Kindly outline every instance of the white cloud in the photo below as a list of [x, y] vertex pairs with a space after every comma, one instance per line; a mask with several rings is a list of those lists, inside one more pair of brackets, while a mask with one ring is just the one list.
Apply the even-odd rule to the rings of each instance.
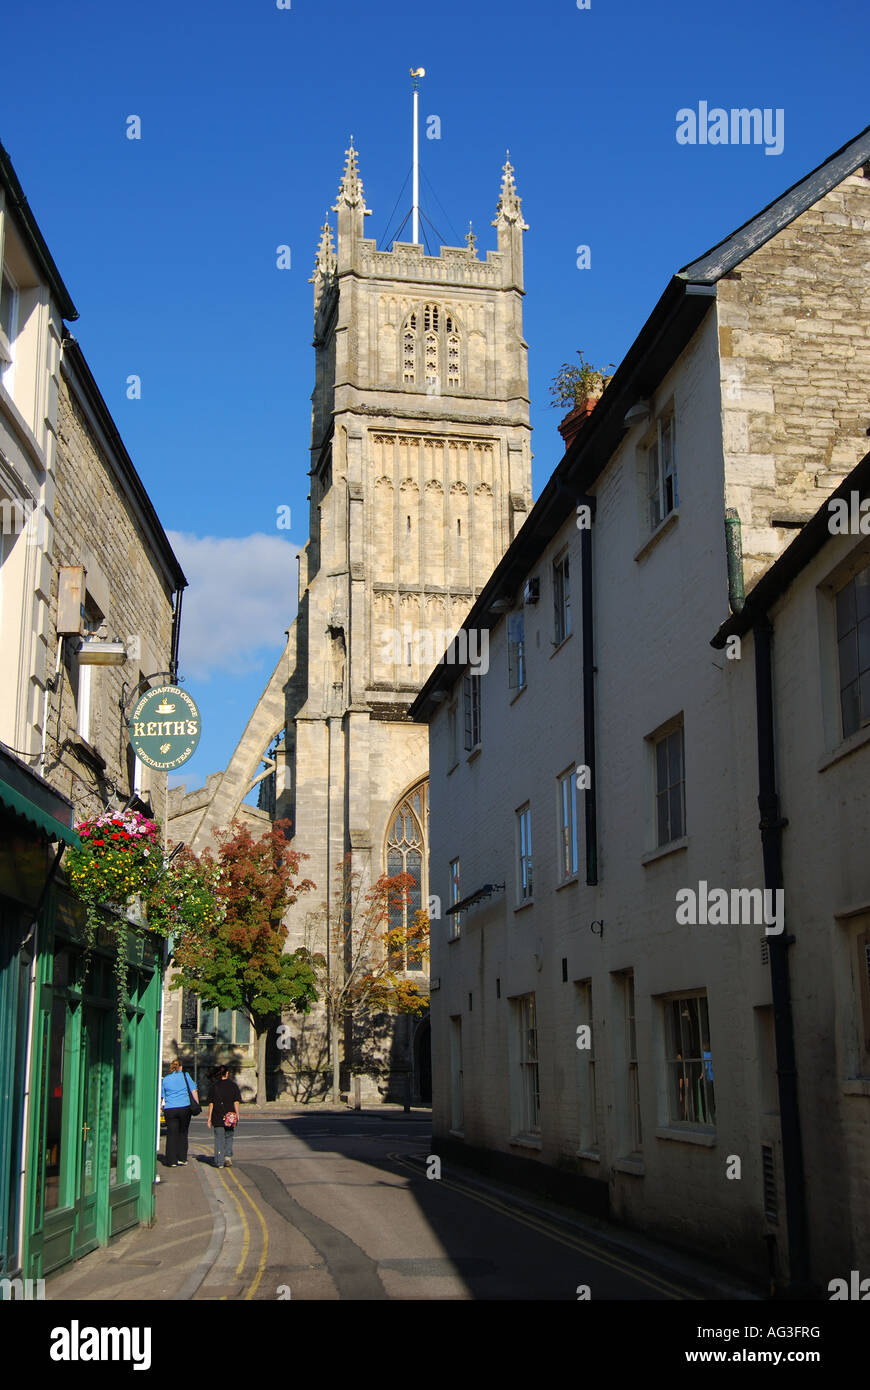
[[181, 623], [180, 668], [185, 675], [204, 681], [219, 673], [243, 674], [262, 664], [266, 654], [273, 660], [284, 645], [284, 633], [296, 615], [298, 546], [285, 539], [260, 533], [238, 538], [199, 536], [187, 533], [168, 532], [169, 539], [190, 584], [184, 592]]

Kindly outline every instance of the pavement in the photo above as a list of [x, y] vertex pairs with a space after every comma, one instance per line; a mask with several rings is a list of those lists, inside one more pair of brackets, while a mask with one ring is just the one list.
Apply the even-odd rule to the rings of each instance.
[[[140, 1301], [186, 1301], [194, 1298], [221, 1254], [228, 1223], [233, 1217], [225, 1188], [212, 1164], [210, 1133], [207, 1150], [192, 1129], [188, 1165], [182, 1168], [164, 1168], [162, 1154], [158, 1158], [154, 1224], [132, 1228], [107, 1247], [100, 1248], [46, 1278], [46, 1300]], [[293, 1114], [328, 1115], [403, 1113], [404, 1106], [388, 1104], [355, 1112], [346, 1105], [308, 1104], [278, 1101], [260, 1105], [245, 1103], [243, 1117], [279, 1118]]]
[[[213, 1167], [211, 1134], [196, 1121], [191, 1130], [189, 1160], [186, 1167], [167, 1169], [159, 1158], [154, 1224], [126, 1232], [110, 1246], [91, 1253], [46, 1279], [46, 1300], [135, 1301], [151, 1302], [251, 1298], [276, 1297], [269, 1289], [292, 1268], [298, 1274], [292, 1297], [304, 1279], [309, 1299], [428, 1296], [422, 1292], [411, 1296], [392, 1268], [414, 1264], [412, 1259], [381, 1259], [377, 1292], [352, 1290], [330, 1275], [359, 1259], [359, 1249], [333, 1226], [343, 1187], [330, 1188], [323, 1221], [290, 1197], [285, 1181], [297, 1192], [297, 1179], [287, 1176], [285, 1152], [303, 1150], [308, 1158], [337, 1159], [335, 1128], [356, 1134], [357, 1147], [372, 1143], [363, 1131], [375, 1121], [385, 1121], [387, 1131], [404, 1132], [403, 1107], [382, 1105], [355, 1112], [344, 1106], [269, 1103], [261, 1107], [246, 1105], [242, 1117], [258, 1118], [263, 1136], [263, 1121], [301, 1114], [316, 1124], [322, 1115], [330, 1131], [303, 1126], [260, 1141], [284, 1176], [279, 1178], [257, 1162], [237, 1159], [227, 1174]], [[541, 1198], [454, 1167], [442, 1185], [474, 1199], [487, 1210], [504, 1212], [514, 1232], [532, 1228], [622, 1271], [657, 1270], [652, 1284], [672, 1289], [670, 1296], [708, 1299], [755, 1300], [759, 1294], [698, 1260], [647, 1239], [640, 1233], [583, 1215]], [[421, 1135], [416, 1152], [392, 1155], [420, 1190], [427, 1146]], [[388, 1197], [395, 1217], [399, 1190], [378, 1180], [375, 1189]], [[312, 1242], [329, 1256], [321, 1274], [308, 1247]], [[280, 1249], [274, 1231], [265, 1227], [276, 1211], [286, 1245]], [[361, 1187], [352, 1187], [356, 1219], [367, 1195]], [[647, 1297], [633, 1285], [604, 1297]], [[411, 1231], [399, 1244], [402, 1255], [416, 1249]], [[400, 1141], [389, 1133], [383, 1144], [385, 1153]], [[459, 1296], [486, 1297], [480, 1285]], [[430, 1183], [422, 1182], [422, 1200], [433, 1197]], [[412, 1117], [425, 1125], [428, 1113], [417, 1110]], [[552, 1263], [554, 1246], [541, 1256]], [[353, 1231], [352, 1219], [345, 1213], [344, 1224]], [[363, 1125], [346, 1124], [356, 1114]], [[337, 1239], [349, 1248], [332, 1249]], [[266, 1265], [271, 1233], [271, 1262]], [[241, 1277], [247, 1261], [252, 1271]]]

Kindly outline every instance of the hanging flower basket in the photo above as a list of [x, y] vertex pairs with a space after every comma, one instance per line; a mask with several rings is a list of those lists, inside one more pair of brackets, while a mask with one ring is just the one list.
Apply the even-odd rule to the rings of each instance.
[[137, 812], [128, 810], [106, 813], [76, 826], [82, 845], [67, 851], [65, 862], [72, 891], [85, 907], [85, 973], [101, 928], [114, 938], [119, 1033], [122, 1028], [127, 991], [126, 947], [129, 918], [145, 920], [144, 907], [162, 875], [163, 859], [156, 824]]
[[166, 937], [173, 935], [183, 938], [211, 932], [226, 913], [217, 891], [220, 871], [207, 854], [201, 859], [184, 849], [169, 863], [164, 862], [159, 826], [139, 813], [130, 810], [106, 813], [76, 826], [82, 842], [80, 847], [68, 849], [65, 861], [71, 888], [85, 908], [85, 972], [97, 941], [109, 939], [115, 948], [115, 974], [118, 1005], [118, 1029], [121, 1034], [127, 994], [127, 935], [130, 924], [146, 927]]

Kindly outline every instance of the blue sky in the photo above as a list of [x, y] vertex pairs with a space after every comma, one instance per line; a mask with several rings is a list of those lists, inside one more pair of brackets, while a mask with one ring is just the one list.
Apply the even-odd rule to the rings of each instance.
[[[619, 363], [674, 270], [704, 252], [867, 125], [860, 60], [870, 29], [866, 1], [734, 0], [725, 8], [684, 0], [655, 5], [634, 0], [555, 0], [428, 4], [345, 0], [214, 0], [208, 4], [93, 0], [84, 7], [44, 0], [4, 15], [0, 135], [81, 316], [73, 328], [192, 584], [185, 596], [181, 671], [205, 715], [205, 734], [184, 778], [191, 787], [225, 764], [282, 648], [296, 602], [296, 550], [306, 541], [308, 453], [313, 362], [310, 275], [319, 228], [335, 197], [350, 133], [359, 151], [372, 235], [381, 238], [410, 165], [409, 66], [424, 65], [420, 116], [440, 116], [441, 140], [421, 139], [424, 181], [423, 208], [450, 245], [473, 223], [481, 254], [494, 245], [493, 215], [508, 145], [527, 222], [525, 332], [529, 344], [535, 495], [562, 453], [548, 388], [555, 370], [579, 348], [597, 365]], [[678, 145], [675, 112], [699, 104], [783, 109], [785, 147], [775, 156], [758, 146]], [[142, 140], [125, 138], [130, 114], [142, 118]], [[141, 376], [141, 400], [126, 399], [126, 378]], [[276, 510], [291, 507], [291, 530], [276, 530]], [[291, 246], [291, 269], [275, 267], [279, 245]], [[578, 271], [576, 247], [590, 247], [591, 268]]]

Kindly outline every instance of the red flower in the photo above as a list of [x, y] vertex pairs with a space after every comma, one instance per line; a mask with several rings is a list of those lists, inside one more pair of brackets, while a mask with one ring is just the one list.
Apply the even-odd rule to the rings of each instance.
[[115, 832], [109, 837], [114, 840], [118, 840], [120, 838], [117, 832]]
[[104, 840], [95, 840], [94, 843], [97, 846], [104, 846], [105, 843]]

